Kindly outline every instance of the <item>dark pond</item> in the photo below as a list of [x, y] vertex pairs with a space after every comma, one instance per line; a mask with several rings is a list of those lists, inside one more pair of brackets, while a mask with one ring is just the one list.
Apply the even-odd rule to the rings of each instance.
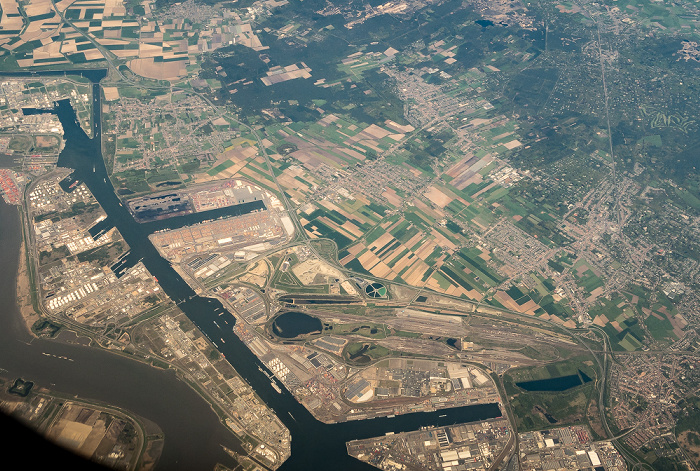
[[368, 326], [362, 325], [364, 326], [357, 327], [351, 330], [352, 334], [353, 333], [360, 331], [362, 329], [370, 329], [370, 333], [373, 334], [375, 334], [379, 331], [375, 328], [370, 328], [372, 327]]
[[483, 27], [494, 26], [494, 24], [492, 21], [488, 20], [483, 20], [483, 19], [481, 20], [476, 20], [475, 23]]
[[360, 350], [353, 354], [348, 357], [353, 362], [359, 365], [367, 364], [371, 361], [371, 357], [365, 354], [368, 350], [370, 346], [369, 344], [364, 344]]
[[290, 311], [280, 315], [273, 321], [272, 328], [274, 334], [282, 338], [293, 338], [310, 333], [321, 332], [322, 328], [322, 324], [319, 319], [300, 312]]
[[539, 406], [535, 406], [535, 409], [544, 415], [546, 419], [550, 424], [554, 424], [558, 422], [555, 418], [544, 409]]
[[570, 375], [553, 378], [539, 380], [527, 381], [516, 383], [517, 386], [529, 392], [551, 392], [564, 391], [591, 381], [592, 379], [579, 370], [577, 374]]
[[370, 284], [366, 286], [365, 291], [368, 296], [374, 298], [378, 298], [385, 297], [387, 293], [387, 289], [383, 284], [375, 282]]

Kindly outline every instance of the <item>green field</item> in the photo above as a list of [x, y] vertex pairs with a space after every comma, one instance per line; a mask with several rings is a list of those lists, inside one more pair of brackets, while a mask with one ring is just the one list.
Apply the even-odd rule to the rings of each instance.
[[585, 411], [595, 389], [593, 381], [572, 388], [564, 391], [548, 392], [527, 392], [516, 386], [515, 382], [547, 379], [576, 374], [580, 370], [592, 379], [596, 379], [596, 372], [592, 366], [593, 362], [591, 358], [586, 356], [580, 356], [573, 359], [554, 363], [541, 367], [526, 367], [509, 370], [503, 377], [505, 388], [510, 400], [518, 426], [518, 430], [527, 431], [578, 423], [586, 420]]

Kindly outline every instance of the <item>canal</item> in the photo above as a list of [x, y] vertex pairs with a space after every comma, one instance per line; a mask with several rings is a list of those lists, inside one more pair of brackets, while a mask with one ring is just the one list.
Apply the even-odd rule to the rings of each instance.
[[[88, 138], [76, 121], [74, 112], [68, 101], [59, 102], [55, 110], [63, 126], [66, 145], [59, 158], [59, 166], [75, 169], [74, 176], [86, 184], [131, 248], [128, 264], [141, 260], [165, 291], [204, 334], [219, 345], [219, 350], [287, 426], [292, 434], [292, 456], [280, 470], [338, 470], [375, 469], [347, 456], [345, 441], [381, 435], [385, 433], [415, 430], [423, 426], [442, 425], [479, 420], [500, 416], [500, 408], [495, 404], [469, 406], [437, 412], [408, 414], [401, 416], [327, 425], [316, 420], [285, 390], [277, 394], [267, 377], [258, 370], [260, 362], [229, 328], [222, 330], [215, 322], [221, 313], [232, 326], [236, 321], [217, 299], [199, 297], [159, 254], [147, 238], [154, 225], [136, 223], [116, 195], [107, 174], [100, 148], [100, 111], [99, 75], [93, 75], [94, 89], [95, 139]], [[158, 424], [165, 432], [165, 445], [159, 469], [210, 470], [216, 461], [231, 463], [218, 444], [237, 449], [236, 438], [224, 428], [206, 403], [172, 373], [148, 367], [130, 359], [104, 351], [43, 340], [33, 340], [23, 331], [15, 308], [2, 313], [4, 322], [17, 324], [15, 328], [1, 330], [0, 366], [18, 376], [35, 381], [38, 385], [114, 404], [134, 412]], [[0, 225], [3, 246], [19, 246], [19, 225], [17, 211], [1, 202]], [[14, 282], [0, 279], [0, 300], [8, 301], [3, 305], [14, 304]], [[16, 254], [17, 250], [3, 250], [2, 255], [3, 276], [16, 269], [17, 261], [8, 260], [8, 254]], [[186, 224], [188, 219], [201, 220], [203, 212], [169, 220], [172, 228]], [[76, 360], [65, 365], [42, 355], [47, 350]], [[16, 234], [5, 230], [12, 225]], [[32, 361], [24, 359], [31, 354]]]

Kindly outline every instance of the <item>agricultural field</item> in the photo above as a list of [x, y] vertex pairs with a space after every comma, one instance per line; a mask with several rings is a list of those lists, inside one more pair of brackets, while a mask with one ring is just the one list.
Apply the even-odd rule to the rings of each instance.
[[[155, 2], [147, 0], [134, 4], [117, 0], [112, 2], [87, 0], [57, 2], [55, 12], [49, 0], [34, 0], [24, 3], [8, 0], [3, 5], [3, 17], [13, 18], [5, 28], [5, 34], [0, 39], [0, 46], [4, 53], [4, 64], [9, 67], [83, 66], [113, 61], [126, 65], [130, 71], [140, 77], [154, 80], [179, 81], [199, 68], [198, 53], [217, 49], [237, 42], [254, 50], [266, 49], [252, 30], [249, 19], [229, 11], [223, 12], [206, 5], [175, 5], [154, 16]], [[216, 89], [216, 84], [211, 82], [207, 85]], [[138, 21], [139, 16], [150, 21]], [[61, 27], [62, 23], [71, 27]]]
[[302, 123], [294, 123], [286, 125], [277, 125], [266, 128], [266, 145], [283, 155], [292, 157], [309, 170], [317, 170], [322, 166], [332, 169], [345, 169], [368, 158], [373, 159], [404, 139], [405, 133], [413, 131], [413, 127], [404, 127], [390, 121], [380, 125], [363, 123], [348, 117], [343, 117], [332, 114], [328, 114], [312, 124]]
[[687, 327], [688, 322], [663, 291], [653, 292], [638, 286], [632, 286], [630, 290], [622, 296], [614, 299], [601, 298], [591, 311], [593, 322], [603, 328], [612, 342], [613, 348], [623, 351], [632, 351], [641, 349], [644, 345], [655, 344], [659, 346], [668, 345], [683, 336], [683, 330]]
[[[171, 187], [240, 176], [287, 197], [309, 239], [334, 242], [340, 265], [355, 272], [567, 323], [581, 322], [581, 309], [570, 301], [574, 291], [559, 288], [560, 279], [572, 279], [582, 302], [594, 310], [607, 308], [610, 273], [587, 254], [551, 255], [554, 250], [570, 246], [589, 217], [589, 210], [567, 211], [570, 203], [603, 180], [613, 160], [594, 125], [567, 112], [558, 119], [563, 131], [555, 137], [546, 125], [538, 135], [534, 113], [548, 115], [564, 98], [562, 87], [577, 77], [563, 75], [559, 62], [580, 44], [567, 44], [559, 30], [552, 37], [552, 54], [543, 58], [533, 54], [530, 22], [512, 9], [505, 14], [522, 28], [518, 34], [483, 23], [473, 11], [446, 2], [425, 13], [432, 20], [449, 11], [451, 28], [430, 30], [430, 36], [393, 38], [389, 18], [383, 17], [343, 30], [342, 37], [357, 40], [369, 31], [373, 40], [340, 46], [335, 22], [311, 18], [296, 5], [256, 1], [255, 14], [227, 5], [215, 14], [209, 5], [178, 4], [156, 12], [154, 3], [124, 4], [119, 2], [101, 7], [78, 1], [65, 9], [65, 17], [94, 36], [96, 43], [77, 35], [66, 38], [63, 61], [93, 60], [96, 51], [106, 52], [144, 79], [169, 80], [178, 90], [109, 84], [104, 87], [105, 147], [116, 188], [126, 198]], [[661, 8], [647, 2], [624, 2], [610, 12], [615, 21], [639, 21], [639, 27], [665, 32], [693, 29], [684, 6]], [[643, 148], [666, 149], [669, 133], [694, 134], [695, 118], [687, 112], [647, 103], [639, 108], [651, 131], [633, 141]], [[640, 324], [654, 331], [646, 336], [661, 341], [678, 337], [680, 324], [656, 310]], [[588, 27], [578, 6], [561, 3], [554, 14], [581, 22], [566, 25], [579, 33]], [[627, 348], [634, 348], [639, 339], [631, 317], [618, 321]], [[556, 170], [549, 179], [530, 169], [535, 151]], [[595, 106], [595, 95], [570, 97], [584, 111]], [[692, 191], [677, 187], [676, 196], [691, 206], [697, 203]], [[568, 138], [575, 133], [591, 138], [579, 151]], [[560, 144], [572, 155], [548, 153], [550, 145]], [[526, 253], [539, 260], [536, 268], [527, 270]], [[678, 47], [692, 61], [693, 46], [685, 43]], [[240, 119], [259, 127], [259, 136], [242, 126]], [[321, 58], [309, 46], [333, 53]], [[297, 282], [285, 275], [284, 280], [291, 289]], [[27, 145], [15, 139], [11, 146]]]
[[[0, 63], [3, 69], [108, 68], [101, 86], [102, 142], [110, 178], [122, 200], [208, 182], [241, 179], [274, 194], [279, 212], [287, 212], [296, 233], [293, 239], [185, 260], [176, 268], [197, 287], [243, 311], [239, 333], [262, 351], [253, 338], [264, 333], [279, 309], [292, 308], [318, 316], [324, 327], [292, 346], [323, 349], [353, 367], [391, 356], [461, 358], [486, 364], [501, 377], [520, 432], [583, 423], [602, 436], [601, 410], [607, 411], [615, 434], [642, 409], [658, 437], [670, 437], [683, 399], [698, 343], [700, 268], [700, 188], [698, 152], [700, 140], [700, 42], [697, 1], [616, 0], [604, 5], [594, 2], [440, 0], [379, 3], [266, 0], [235, 2], [107, 0], [1, 0], [3, 29], [0, 33]], [[0, 118], [7, 124], [20, 115], [13, 91], [35, 107], [51, 107], [53, 99], [70, 97], [82, 127], [92, 131], [88, 83], [32, 82], [17, 90], [3, 86]], [[0, 150], [8, 155], [55, 156], [61, 151], [60, 129], [49, 132], [2, 132]], [[594, 367], [604, 356], [610, 339], [609, 390], [628, 391], [630, 400], [598, 404], [599, 371]], [[645, 427], [625, 438], [651, 461], [661, 457]], [[56, 116], [42, 113], [20, 122], [55, 129]], [[699, 437], [686, 433], [678, 440], [696, 451]], [[104, 258], [106, 251], [98, 249], [76, 257]], [[663, 375], [684, 378], [672, 390]], [[595, 350], [595, 360], [572, 337]]]
[[104, 126], [108, 163], [112, 170], [115, 185], [121, 195], [131, 196], [178, 186], [229, 178], [235, 175], [243, 176], [256, 181], [269, 189], [274, 185], [254, 140], [240, 132], [237, 125], [233, 119], [220, 116], [218, 111], [197, 97], [179, 92], [174, 93], [164, 90], [145, 91], [135, 88], [105, 87]]

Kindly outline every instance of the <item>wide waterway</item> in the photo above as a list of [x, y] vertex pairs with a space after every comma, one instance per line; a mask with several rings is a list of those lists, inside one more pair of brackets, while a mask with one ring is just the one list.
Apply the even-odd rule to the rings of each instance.
[[[64, 128], [66, 145], [59, 159], [59, 166], [75, 169], [74, 176], [85, 182], [131, 248], [130, 263], [140, 260], [159, 281], [164, 290], [196, 325], [216, 344], [222, 353], [288, 427], [292, 435], [292, 456], [280, 469], [287, 470], [339, 470], [374, 469], [348, 456], [345, 447], [346, 441], [397, 432], [415, 430], [426, 425], [442, 425], [479, 420], [500, 416], [497, 404], [471, 406], [430, 413], [421, 413], [328, 425], [318, 422], [285, 390], [280, 394], [271, 387], [269, 379], [258, 370], [259, 361], [230, 329], [221, 330], [215, 322], [223, 315], [231, 326], [236, 321], [218, 300], [199, 297], [158, 253], [147, 238], [153, 226], [137, 224], [117, 197], [107, 175], [100, 149], [99, 88], [94, 85], [95, 139], [89, 139], [76, 122], [75, 114], [67, 101], [60, 102], [56, 110]], [[220, 423], [205, 401], [171, 373], [154, 369], [113, 353], [41, 339], [29, 342], [31, 338], [21, 326], [16, 307], [1, 311], [3, 325], [11, 327], [0, 329], [0, 366], [12, 375], [35, 381], [38, 385], [116, 405], [132, 411], [158, 424], [165, 433], [165, 447], [158, 469], [209, 470], [217, 460], [230, 464], [231, 460], [221, 449], [220, 444], [237, 449], [237, 440]], [[0, 266], [8, 268], [0, 271], [0, 301], [5, 306], [13, 306], [17, 251], [20, 241], [17, 211], [2, 202], [0, 206]], [[189, 216], [170, 219], [173, 228], [187, 223]], [[72, 358], [73, 362], [45, 356], [42, 352]]]
[[104, 350], [33, 338], [24, 326], [15, 302], [15, 292], [19, 247], [21, 239], [20, 221], [17, 209], [0, 199], [0, 300], [0, 367], [5, 375], [11, 378], [20, 377], [34, 381], [38, 387], [44, 387], [83, 398], [101, 401], [132, 411], [158, 424], [165, 433], [166, 439], [159, 469], [212, 469], [217, 461], [232, 464], [233, 460], [222, 450], [219, 443], [235, 450], [239, 442], [220, 422], [207, 403], [171, 371], [160, 370]]

